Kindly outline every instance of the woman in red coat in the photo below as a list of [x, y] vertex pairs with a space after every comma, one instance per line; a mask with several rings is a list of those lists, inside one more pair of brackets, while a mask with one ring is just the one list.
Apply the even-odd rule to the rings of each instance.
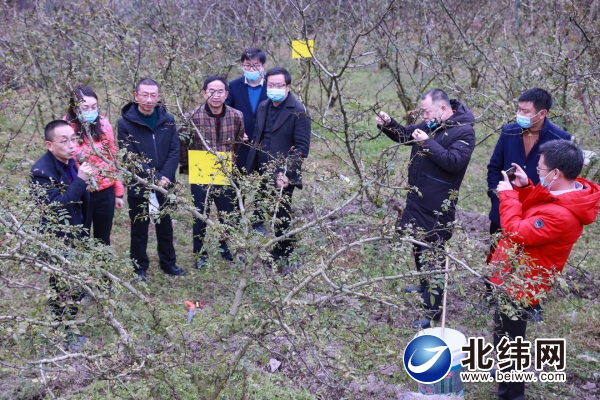
[[[93, 179], [88, 187], [90, 195], [89, 217], [85, 226], [91, 234], [91, 228], [93, 224], [93, 237], [102, 240], [106, 245], [110, 245], [110, 237], [115, 209], [123, 209], [123, 201], [124, 187], [115, 167], [105, 161], [97, 155], [93, 148], [108, 160], [113, 161], [117, 160], [117, 154], [112, 126], [104, 115], [99, 114], [98, 97], [91, 88], [80, 84], [75, 90], [75, 94], [71, 97], [68, 113], [63, 119], [69, 122], [78, 136], [79, 139], [76, 152], [76, 160], [78, 165], [84, 161], [94, 166]], [[86, 124], [92, 139], [91, 143], [85, 132]]]

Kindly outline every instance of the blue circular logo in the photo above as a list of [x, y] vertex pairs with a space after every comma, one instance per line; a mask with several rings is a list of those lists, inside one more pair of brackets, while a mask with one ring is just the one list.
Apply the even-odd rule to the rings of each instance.
[[436, 336], [430, 335], [422, 335], [411, 340], [405, 350], [403, 358], [404, 366], [408, 374], [416, 381], [420, 383], [427, 384], [435, 383], [441, 380], [447, 375], [451, 368], [452, 364], [452, 355], [446, 342], [442, 339]]

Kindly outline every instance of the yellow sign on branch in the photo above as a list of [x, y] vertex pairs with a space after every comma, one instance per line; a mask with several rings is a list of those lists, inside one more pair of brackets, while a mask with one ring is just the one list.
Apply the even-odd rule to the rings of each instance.
[[292, 48], [292, 56], [294, 59], [303, 58], [312, 58], [311, 52], [315, 53], [314, 52], [314, 40], [307, 40], [309, 41], [301, 40], [295, 40], [291, 42]]
[[[217, 156], [207, 151], [193, 150], [188, 150], [189, 174], [189, 184], [196, 184], [230, 185], [230, 183], [223, 169], [222, 163], [218, 160]], [[231, 173], [232, 171], [232, 155], [228, 152], [217, 152], [223, 159], [224, 168]]]

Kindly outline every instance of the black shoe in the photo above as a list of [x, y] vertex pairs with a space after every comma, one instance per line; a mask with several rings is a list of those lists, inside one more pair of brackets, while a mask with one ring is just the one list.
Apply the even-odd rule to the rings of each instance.
[[[415, 290], [415, 286], [409, 286], [405, 288], [405, 292], [408, 293], [413, 293]], [[423, 293], [424, 289], [422, 285], [420, 284], [416, 286], [416, 289], [417, 293]]]
[[439, 311], [435, 312], [428, 311], [423, 319], [416, 319], [412, 324], [412, 328], [417, 330], [422, 329], [426, 329], [431, 327], [431, 321], [439, 321], [441, 313]]
[[474, 308], [482, 312], [487, 312], [489, 311], [497, 305], [497, 301], [494, 297], [484, 295], [479, 303], [475, 304]]
[[83, 345], [90, 339], [82, 335], [71, 333], [73, 332], [68, 332], [65, 339], [64, 346], [65, 350], [69, 351], [78, 352], [82, 349]]
[[[233, 256], [231, 252], [227, 251], [226, 253], [222, 253], [222, 257], [224, 260], [232, 262], [233, 260]], [[238, 255], [238, 259], [241, 263], [245, 263], [245, 257], [240, 255], [239, 257]]]
[[279, 264], [278, 267], [278, 272], [285, 276], [291, 274], [300, 268], [302, 264], [302, 260], [298, 260], [295, 264], [296, 265], [292, 265], [288, 259], [285, 259], [283, 265]]
[[254, 224], [253, 227], [254, 230], [263, 236], [266, 236], [267, 234], [266, 230], [263, 225], [262, 223], [257, 223], [259, 224]]
[[196, 261], [195, 265], [196, 269], [201, 270], [205, 268], [208, 262], [206, 256], [200, 256], [200, 258]]
[[536, 323], [543, 322], [543, 312], [540, 306], [538, 304], [537, 306], [533, 306], [531, 310], [527, 312], [527, 318], [528, 322]]
[[164, 268], [160, 268], [162, 269], [164, 273], [175, 276], [182, 276], [186, 275], [186, 272], [182, 269], [177, 266], [178, 265], [172, 265], [174, 266]]
[[146, 270], [135, 270], [135, 274], [137, 275], [137, 280], [141, 282], [146, 282]]

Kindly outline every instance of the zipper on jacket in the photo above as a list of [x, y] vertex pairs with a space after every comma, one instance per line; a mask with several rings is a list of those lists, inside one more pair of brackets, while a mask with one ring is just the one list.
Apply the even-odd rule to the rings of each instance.
[[158, 154], [156, 144], [155, 138], [155, 134], [153, 131], [152, 135], [153, 137], [153, 141], [155, 152], [155, 162], [158, 163]]

